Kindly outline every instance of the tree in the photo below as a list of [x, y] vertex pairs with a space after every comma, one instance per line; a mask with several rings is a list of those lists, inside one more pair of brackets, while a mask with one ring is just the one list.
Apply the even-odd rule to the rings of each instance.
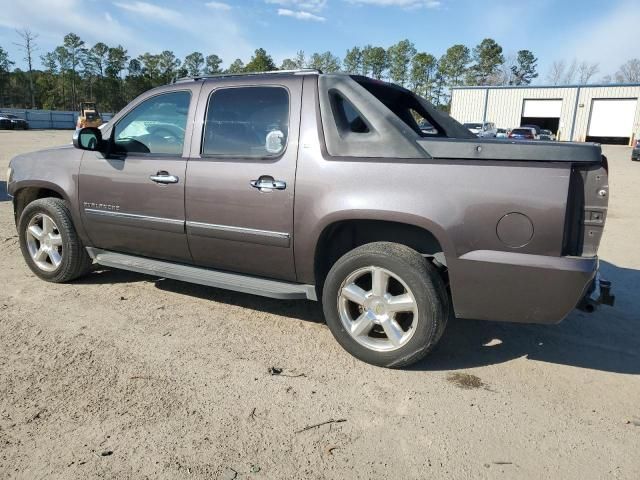
[[317, 69], [327, 73], [335, 72], [340, 70], [341, 64], [340, 59], [332, 54], [330, 51], [327, 51], [323, 53], [314, 53], [311, 57], [308, 64], [309, 68]]
[[38, 35], [33, 34], [28, 28], [24, 28], [21, 30], [15, 30], [22, 39], [21, 43], [15, 43], [24, 53], [24, 59], [27, 63], [28, 68], [29, 88], [31, 103], [31, 109], [35, 108], [35, 97], [33, 75], [33, 55], [37, 48], [35, 41], [37, 39]]
[[205, 59], [202, 53], [198, 52], [193, 52], [185, 57], [183, 64], [188, 76], [195, 77], [201, 75], [203, 68], [205, 64]]
[[218, 55], [213, 54], [206, 56], [205, 62], [205, 66], [204, 70], [205, 74], [209, 75], [213, 75], [222, 73], [221, 64], [222, 64], [222, 60]]
[[89, 50], [88, 55], [91, 60], [95, 66], [98, 73], [99, 77], [104, 77], [105, 72], [105, 68], [107, 60], [107, 56], [109, 51], [109, 47], [105, 44], [101, 42], [98, 42]]
[[368, 45], [362, 49], [362, 75], [370, 75], [376, 79], [382, 79], [388, 67], [387, 51], [381, 47], [375, 47]]
[[253, 56], [247, 64], [246, 63], [245, 70], [247, 72], [262, 72], [278, 70], [271, 56], [262, 48], [255, 49], [255, 51]]
[[281, 65], [280, 70], [295, 70], [307, 68], [307, 64], [304, 51], [299, 50], [296, 55], [294, 59], [288, 58], [284, 59]]
[[172, 51], [164, 50], [158, 57], [158, 66], [161, 78], [163, 83], [170, 83], [174, 78], [181, 64], [181, 62], [175, 55]]
[[343, 70], [348, 73], [358, 74], [362, 71], [363, 59], [363, 55], [362, 50], [356, 46], [351, 49], [347, 50], [343, 63]]
[[60, 72], [61, 88], [61, 104], [62, 108], [75, 108], [73, 106], [69, 107], [66, 102], [65, 87], [65, 72], [68, 72], [70, 65], [69, 54], [66, 48], [62, 46], [58, 46], [53, 53], [58, 64]]
[[533, 79], [538, 77], [537, 68], [537, 62], [538, 60], [530, 50], [520, 50], [517, 54], [515, 65], [511, 66], [512, 77], [509, 82], [509, 84], [518, 85], [529, 85]]
[[469, 69], [468, 74], [467, 83], [473, 85], [484, 85], [495, 84], [498, 79], [499, 66], [504, 63], [503, 49], [494, 39], [486, 38], [472, 50], [472, 57], [475, 63]]
[[465, 46], [460, 44], [456, 44], [449, 48], [439, 61], [440, 72], [448, 86], [458, 86], [462, 84], [467, 72], [469, 64], [471, 60], [469, 49]]
[[577, 72], [578, 76], [578, 80], [580, 84], [587, 84], [591, 79], [594, 76], [599, 72], [599, 63], [591, 63], [583, 61], [578, 65]]
[[616, 81], [620, 83], [640, 83], [640, 59], [634, 58], [629, 60], [624, 64], [620, 68], [616, 75]]
[[5, 87], [8, 81], [8, 76], [10, 69], [14, 62], [10, 60], [7, 52], [0, 46], [0, 106], [4, 106], [5, 91]]
[[431, 99], [433, 86], [437, 69], [437, 60], [433, 55], [421, 52], [416, 54], [413, 58], [411, 67], [410, 80], [411, 89], [416, 93], [428, 99]]
[[82, 62], [83, 57], [86, 54], [85, 43], [79, 36], [73, 33], [65, 34], [63, 45], [67, 52], [68, 56], [69, 67], [71, 71], [71, 95], [72, 109], [76, 109], [78, 105], [77, 98], [77, 73], [78, 67]]
[[408, 82], [409, 78], [411, 60], [416, 53], [415, 46], [410, 41], [405, 39], [400, 41], [396, 44], [391, 46], [387, 51], [387, 56], [389, 72], [389, 76], [392, 81], [403, 86]]
[[244, 72], [245, 66], [241, 59], [238, 58], [231, 63], [229, 67], [226, 71], [226, 73], [233, 74], [241, 73]]

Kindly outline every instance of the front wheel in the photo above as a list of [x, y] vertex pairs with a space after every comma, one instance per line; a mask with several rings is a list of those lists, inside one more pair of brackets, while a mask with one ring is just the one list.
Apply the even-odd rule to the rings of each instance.
[[90, 270], [92, 262], [75, 230], [69, 210], [65, 202], [57, 198], [42, 198], [34, 201], [26, 206], [21, 215], [18, 225], [20, 245], [22, 253], [28, 266], [39, 278], [52, 282], [67, 282], [85, 274]]
[[442, 278], [434, 266], [416, 251], [401, 244], [378, 242], [361, 246], [347, 253], [334, 264], [326, 278], [323, 291], [323, 307], [327, 323], [336, 340], [350, 353], [364, 362], [380, 366], [398, 368], [417, 362], [430, 352], [442, 335], [449, 315], [449, 300]]

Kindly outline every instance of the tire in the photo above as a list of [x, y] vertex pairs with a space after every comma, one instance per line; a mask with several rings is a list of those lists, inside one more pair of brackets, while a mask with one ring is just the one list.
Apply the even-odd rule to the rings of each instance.
[[28, 266], [36, 276], [44, 280], [57, 283], [68, 282], [88, 273], [91, 269], [92, 262], [75, 230], [68, 206], [63, 200], [56, 198], [43, 198], [31, 202], [24, 208], [18, 223], [19, 240], [22, 253]]
[[[438, 271], [427, 259], [411, 248], [396, 243], [378, 242], [361, 246], [347, 253], [332, 266], [324, 282], [322, 301], [326, 322], [333, 335], [343, 348], [357, 358], [369, 364], [391, 368], [402, 368], [421, 360], [433, 349], [443, 334], [450, 312], [450, 304], [444, 283]], [[383, 289], [385, 275], [390, 278]]]

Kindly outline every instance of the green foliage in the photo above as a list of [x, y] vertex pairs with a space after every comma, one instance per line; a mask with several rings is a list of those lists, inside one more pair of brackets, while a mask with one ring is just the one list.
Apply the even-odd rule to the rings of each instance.
[[511, 83], [515, 85], [529, 85], [533, 79], [538, 78], [537, 67], [537, 62], [538, 60], [530, 50], [520, 50], [517, 55], [516, 65], [512, 66], [511, 69], [513, 78]]
[[244, 72], [245, 66], [242, 60], [238, 58], [235, 61], [231, 63], [229, 67], [226, 71], [226, 73], [235, 74]]
[[370, 45], [366, 45], [363, 49], [362, 71], [362, 75], [369, 75], [374, 78], [379, 80], [382, 79], [388, 67], [388, 62], [387, 53], [385, 49], [381, 47], [374, 47]]
[[458, 44], [449, 48], [441, 58], [439, 64], [440, 72], [448, 86], [457, 86], [462, 85], [463, 81], [467, 72], [468, 66], [471, 61], [470, 51], [465, 45]]
[[208, 75], [213, 75], [222, 73], [221, 64], [222, 64], [222, 60], [218, 55], [213, 54], [206, 56], [206, 63], [204, 73]]
[[308, 68], [318, 69], [326, 73], [330, 73], [339, 71], [341, 66], [341, 62], [339, 58], [333, 55], [330, 51], [327, 51], [323, 53], [316, 53], [312, 54], [308, 64]]
[[193, 52], [185, 57], [183, 64], [183, 67], [186, 71], [187, 76], [196, 77], [202, 74], [203, 68], [205, 65], [205, 59], [202, 53], [198, 52]]
[[250, 60], [246, 65], [244, 69], [245, 72], [263, 72], [277, 70], [277, 68], [271, 56], [262, 48], [259, 48], [255, 50], [253, 57]]
[[412, 90], [416, 93], [428, 99], [432, 99], [432, 91], [434, 86], [437, 69], [437, 59], [431, 54], [421, 52], [416, 54], [412, 60], [410, 76], [410, 85]]
[[405, 39], [390, 47], [387, 51], [387, 55], [389, 72], [389, 76], [392, 81], [404, 87], [408, 83], [409, 79], [411, 61], [416, 53], [416, 49], [413, 43]]
[[348, 73], [355, 74], [360, 74], [362, 70], [363, 64], [363, 51], [358, 47], [356, 46], [351, 49], [347, 50], [343, 63], [343, 71]]
[[467, 80], [467, 84], [472, 85], [485, 85], [497, 83], [497, 79], [500, 65], [504, 63], [503, 49], [496, 41], [490, 38], [486, 38], [478, 45], [473, 49], [472, 56], [474, 63], [468, 70]]

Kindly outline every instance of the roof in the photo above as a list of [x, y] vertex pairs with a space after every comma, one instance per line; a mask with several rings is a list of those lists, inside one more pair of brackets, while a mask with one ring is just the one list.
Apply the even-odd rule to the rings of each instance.
[[456, 90], [479, 89], [483, 90], [490, 89], [566, 89], [589, 88], [616, 87], [640, 87], [640, 83], [601, 83], [599, 84], [582, 84], [560, 85], [517, 85], [495, 86], [488, 85], [482, 86], [459, 86], [451, 87], [451, 90]]

